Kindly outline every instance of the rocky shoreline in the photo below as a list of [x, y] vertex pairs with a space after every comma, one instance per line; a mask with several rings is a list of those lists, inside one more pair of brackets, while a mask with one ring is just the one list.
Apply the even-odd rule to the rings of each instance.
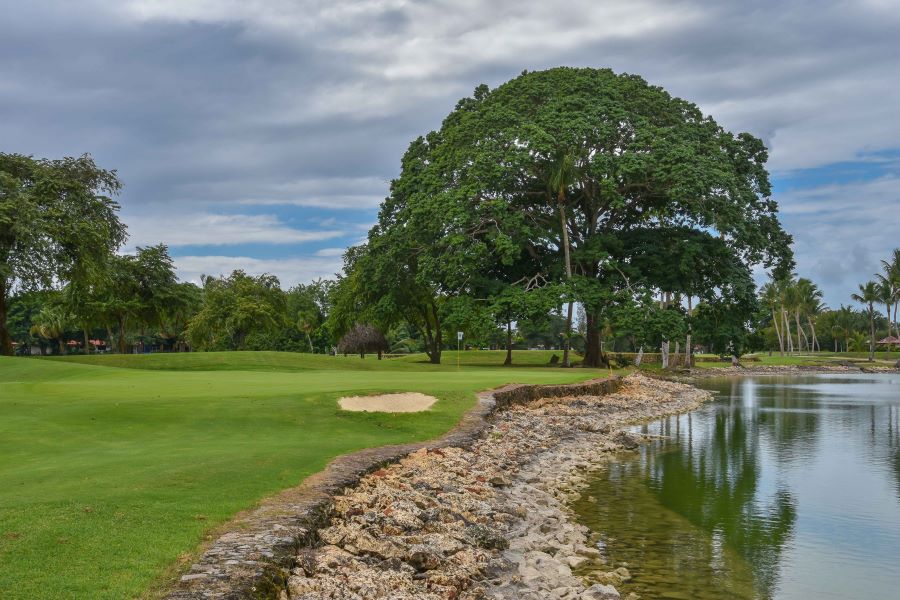
[[527, 600], [547, 598], [593, 600], [621, 598], [615, 586], [631, 577], [623, 566], [605, 564], [587, 528], [574, 523], [567, 505], [585, 484], [584, 472], [601, 464], [612, 452], [638, 446], [639, 438], [620, 429], [623, 425], [695, 409], [712, 396], [691, 386], [635, 374], [625, 378], [617, 391], [604, 395], [586, 394], [574, 387], [573, 395], [539, 399], [496, 413], [482, 435], [468, 446], [424, 447], [361, 478], [358, 483], [335, 496], [324, 526], [307, 534], [280, 597], [285, 600], [344, 599], [440, 600], [445, 599], [473, 600], [484, 598]]
[[670, 378], [677, 381], [688, 381], [720, 377], [751, 376], [791, 376], [813, 374], [865, 373], [900, 373], [900, 360], [897, 367], [879, 365], [857, 364], [811, 365], [761, 365], [749, 364], [738, 366], [733, 366], [710, 368], [695, 368], [673, 374]]

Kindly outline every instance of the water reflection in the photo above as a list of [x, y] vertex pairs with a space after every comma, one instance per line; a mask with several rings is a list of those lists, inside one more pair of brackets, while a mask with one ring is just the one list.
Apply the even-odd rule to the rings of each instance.
[[636, 579], [626, 588], [648, 597], [778, 599], [848, 597], [868, 596], [892, 597], [900, 581], [900, 463], [900, 401], [896, 376], [823, 377], [722, 380], [707, 385], [721, 395], [718, 402], [692, 414], [662, 419], [639, 429], [661, 439], [643, 448], [634, 458], [620, 461], [598, 474], [575, 508], [585, 522], [603, 535], [602, 548], [613, 566], [627, 562]]

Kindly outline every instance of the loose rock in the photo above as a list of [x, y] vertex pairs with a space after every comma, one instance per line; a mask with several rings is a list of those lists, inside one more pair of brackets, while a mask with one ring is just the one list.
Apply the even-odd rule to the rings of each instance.
[[590, 542], [588, 529], [572, 521], [567, 505], [586, 484], [583, 471], [598, 466], [612, 451], [637, 447], [640, 437], [615, 429], [626, 424], [694, 408], [711, 397], [706, 393], [685, 385], [634, 375], [627, 378], [618, 392], [604, 396], [546, 398], [497, 413], [486, 433], [468, 449], [453, 447], [418, 451], [361, 479], [359, 484], [334, 498], [332, 522], [317, 533], [324, 546], [304, 549], [287, 585], [291, 600], [352, 599], [432, 600], [529, 599], [613, 600], [621, 597], [613, 585], [630, 580], [628, 569], [605, 570], [601, 552]]

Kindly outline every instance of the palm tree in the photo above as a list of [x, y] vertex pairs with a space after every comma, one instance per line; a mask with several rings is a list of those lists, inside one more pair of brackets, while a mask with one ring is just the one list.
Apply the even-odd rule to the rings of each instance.
[[816, 284], [807, 279], [802, 278], [797, 281], [798, 292], [800, 303], [800, 310], [806, 318], [808, 324], [810, 329], [811, 341], [811, 350], [816, 351], [818, 344], [815, 327], [815, 318], [828, 308], [822, 302], [823, 294]]
[[784, 342], [776, 313], [776, 308], [780, 303], [780, 295], [776, 282], [767, 282], [761, 289], [761, 298], [764, 304], [768, 307], [771, 312], [773, 325], [775, 330], [779, 345], [780, 355], [784, 357]]
[[[843, 344], [843, 352], [849, 351], [848, 345], [850, 336], [850, 330], [853, 318], [853, 313], [851, 308], [841, 304], [840, 310], [836, 311], [835, 324], [832, 329], [832, 333], [835, 337], [836, 344], [839, 336]], [[838, 347], [835, 351], [839, 351]]]
[[64, 334], [68, 325], [69, 317], [59, 306], [45, 305], [34, 318], [30, 333], [38, 336], [46, 340], [56, 340], [58, 344], [58, 350], [60, 355], [65, 355], [65, 349]]
[[847, 347], [846, 345], [848, 351], [861, 352], [865, 350], [866, 344], [866, 337], [863, 333], [859, 332], [854, 332], [848, 337]]
[[[561, 241], [564, 253], [566, 280], [572, 280], [572, 270], [567, 215], [566, 217], [567, 189], [577, 181], [578, 169], [576, 157], [574, 153], [567, 149], [558, 152], [551, 165], [547, 182], [548, 192], [556, 204], [560, 219], [561, 233]], [[562, 366], [566, 367], [570, 366], [569, 358], [571, 330], [573, 315], [573, 303], [570, 299], [567, 309]]]
[[[794, 347], [788, 315], [792, 312], [794, 307], [797, 302], [795, 283], [792, 278], [786, 278], [778, 282], [778, 286], [780, 294], [781, 311], [780, 312], [785, 339], [787, 343], [787, 348], [789, 353], [793, 353]], [[799, 345], [799, 331], [798, 333], [798, 347]]]
[[[888, 276], [880, 274], [876, 275], [878, 279], [877, 290], [880, 302], [884, 304], [886, 308], [886, 313], [888, 317], [888, 337], [892, 334], [891, 318], [893, 304], [895, 299], [896, 291], [888, 272]], [[889, 344], [888, 351], [890, 352], [892, 348]]]
[[870, 281], [865, 284], [859, 284], [859, 293], [852, 294], [851, 298], [856, 301], [866, 305], [870, 323], [870, 335], [869, 346], [870, 352], [869, 361], [873, 363], [875, 354], [875, 303], [879, 301], [879, 293], [877, 284], [873, 281]]
[[793, 285], [791, 289], [791, 305], [797, 330], [797, 347], [798, 351], [803, 351], [803, 342], [806, 342], [806, 349], [810, 350], [810, 343], [801, 323], [801, 317], [804, 313], [807, 296], [812, 293], [812, 289], [814, 285], [810, 280], [803, 278], [799, 278]]
[[317, 316], [311, 310], [301, 310], [298, 314], [297, 328], [306, 335], [310, 353], [314, 353], [314, 347], [311, 338], [311, 333], [316, 327]]
[[884, 275], [878, 275], [883, 284], [886, 282], [892, 290], [890, 297], [890, 302], [893, 309], [893, 316], [890, 308], [888, 308], [888, 333], [890, 336], [892, 329], [892, 322], [894, 326], [894, 333], [900, 338], [900, 324], [897, 323], [897, 317], [898, 305], [900, 305], [900, 248], [894, 249], [890, 261], [881, 260]]

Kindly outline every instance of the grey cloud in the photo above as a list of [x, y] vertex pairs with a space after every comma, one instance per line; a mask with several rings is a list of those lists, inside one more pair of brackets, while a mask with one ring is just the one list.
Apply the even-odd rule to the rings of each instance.
[[341, 269], [343, 263], [340, 256], [296, 256], [274, 259], [261, 259], [243, 256], [204, 255], [205, 256], [180, 256], [175, 261], [180, 279], [200, 284], [202, 275], [217, 276], [226, 275], [239, 268], [252, 275], [259, 275], [265, 273], [276, 275], [283, 287], [290, 287], [300, 283], [305, 283], [320, 278], [333, 278]]
[[[646, 0], [625, 2], [422, 1], [229, 0], [31, 1], [0, 0], [6, 6], [0, 28], [0, 134], [3, 150], [54, 156], [91, 151], [102, 165], [118, 168], [127, 186], [122, 201], [133, 231], [141, 236], [168, 235], [153, 218], [240, 213], [255, 205], [358, 212], [369, 222], [399, 167], [400, 156], [411, 139], [436, 127], [458, 99], [481, 82], [496, 85], [524, 70], [562, 65], [601, 66], [639, 74], [696, 103], [730, 129], [752, 131], [771, 146], [771, 168], [778, 173], [845, 160], [866, 159], [871, 153], [899, 146], [900, 14], [892, 2]], [[785, 199], [786, 220], [796, 235], [801, 266], [835, 276], [821, 261], [840, 261], [839, 273], [851, 273], [869, 259], [844, 264], [849, 246], [820, 238], [832, 230], [800, 216], [801, 207], [828, 199], [794, 196]], [[874, 251], [865, 240], [858, 255]], [[876, 196], [896, 208], [898, 199]]]
[[799, 274], [820, 283], [824, 289], [827, 302], [833, 306], [850, 303], [849, 295], [856, 290], [858, 284], [874, 278], [874, 274], [881, 270], [880, 260], [889, 258], [892, 249], [900, 245], [900, 176], [888, 175], [869, 181], [859, 181], [837, 185], [826, 185], [809, 189], [787, 192], [781, 199], [782, 214], [786, 226], [794, 235]]

